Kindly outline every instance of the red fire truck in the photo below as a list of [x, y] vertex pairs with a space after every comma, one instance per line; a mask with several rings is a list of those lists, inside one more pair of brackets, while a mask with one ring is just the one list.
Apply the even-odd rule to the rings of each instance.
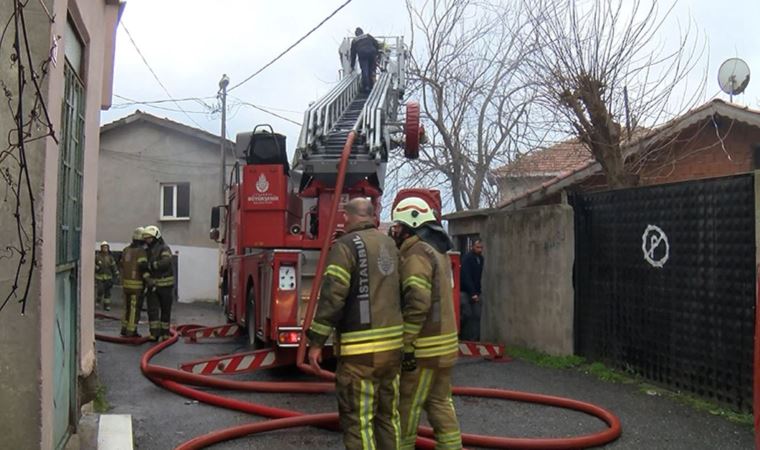
[[[221, 270], [221, 297], [228, 320], [247, 330], [250, 343], [256, 350], [234, 359], [224, 357], [188, 363], [182, 368], [198, 373], [231, 373], [294, 363], [309, 300], [317, 270], [320, 249], [343, 228], [342, 214], [337, 214], [336, 231], [328, 229], [335, 197], [339, 196], [339, 208], [350, 199], [359, 196], [371, 199], [379, 213], [387, 160], [395, 148], [403, 147], [406, 157], [416, 157], [420, 137], [419, 106], [408, 102], [404, 119], [399, 118], [405, 84], [406, 48], [401, 37], [382, 38], [384, 50], [379, 59], [377, 79], [370, 93], [362, 93], [360, 75], [355, 72], [347, 73], [335, 87], [307, 109], [292, 165], [288, 162], [285, 137], [266, 126], [260, 126], [249, 132], [236, 135], [236, 153], [245, 159], [231, 180], [226, 203], [212, 211], [212, 236], [222, 244], [224, 253]], [[440, 197], [437, 191], [411, 188], [398, 194], [396, 202], [408, 195], [423, 195], [435, 204], [440, 213]], [[345, 173], [340, 173], [337, 165], [351, 132], [353, 141]], [[458, 254], [452, 254], [453, 273], [458, 287]], [[340, 177], [344, 188], [336, 193]], [[457, 306], [459, 293], [456, 287], [455, 295]]]

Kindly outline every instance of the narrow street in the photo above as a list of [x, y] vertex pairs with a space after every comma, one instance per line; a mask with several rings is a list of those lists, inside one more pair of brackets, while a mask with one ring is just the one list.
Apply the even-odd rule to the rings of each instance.
[[[623, 427], [622, 437], [604, 449], [750, 449], [753, 445], [752, 429], [658, 396], [649, 395], [632, 385], [608, 383], [576, 370], [547, 369], [517, 360], [505, 364], [469, 359], [458, 364], [454, 378], [457, 385], [494, 387], [563, 396], [590, 402], [609, 409], [621, 419]], [[194, 437], [221, 428], [264, 419], [197, 403], [161, 389], [142, 376], [139, 369], [139, 358], [148, 345], [134, 347], [97, 342], [99, 380], [106, 388], [111, 413], [132, 414], [136, 448], [150, 450], [170, 449]], [[567, 437], [601, 430], [604, 424], [596, 419], [577, 412], [521, 403], [458, 397], [455, 402], [463, 432], [519, 437]], [[342, 449], [340, 434], [311, 428], [273, 432], [216, 445], [220, 449]], [[256, 394], [228, 392], [231, 397], [310, 413], [335, 411], [336, 405], [332, 395], [277, 394]], [[245, 343], [241, 340], [191, 344], [180, 341], [154, 359], [155, 363], [175, 368], [181, 362], [203, 357], [245, 350]], [[176, 323], [222, 324], [223, 320], [217, 305], [205, 303], [175, 304]], [[286, 368], [239, 376], [238, 379], [292, 381], [309, 379], [293, 369]], [[119, 324], [113, 321], [97, 319], [96, 324], [97, 333], [118, 334]], [[118, 296], [113, 314], [120, 314]]]

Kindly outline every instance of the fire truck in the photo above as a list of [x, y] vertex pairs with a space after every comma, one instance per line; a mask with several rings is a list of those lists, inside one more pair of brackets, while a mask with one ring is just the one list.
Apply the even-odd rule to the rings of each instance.
[[[363, 92], [360, 73], [350, 70], [349, 55], [350, 42], [347, 38], [339, 50], [344, 67], [342, 79], [324, 96], [309, 106], [306, 111], [292, 164], [286, 156], [286, 138], [268, 126], [260, 126], [236, 136], [236, 154], [246, 160], [231, 176], [226, 204], [212, 210], [212, 237], [221, 243], [224, 250], [221, 266], [221, 300], [228, 320], [246, 330], [250, 345], [259, 350], [248, 354], [248, 360], [207, 360], [202, 363], [190, 363], [185, 369], [200, 373], [228, 373], [295, 363], [295, 349], [300, 341], [309, 299], [317, 277], [319, 256], [326, 240], [332, 241], [343, 228], [343, 214], [333, 215], [332, 205], [337, 202], [338, 212], [351, 197], [371, 198], [379, 217], [387, 163], [392, 152], [416, 158], [421, 135], [418, 104], [412, 102], [402, 105], [406, 83], [407, 49], [401, 37], [384, 37], [375, 81], [370, 93]], [[437, 191], [416, 188], [400, 192], [394, 203], [409, 195], [421, 195], [433, 203], [440, 214], [440, 196]], [[349, 138], [352, 133], [350, 155], [343, 171], [339, 170], [338, 163]], [[452, 254], [453, 273], [458, 287], [458, 254]], [[455, 287], [456, 306], [460, 291]], [[329, 225], [332, 218], [335, 223], [334, 231]]]

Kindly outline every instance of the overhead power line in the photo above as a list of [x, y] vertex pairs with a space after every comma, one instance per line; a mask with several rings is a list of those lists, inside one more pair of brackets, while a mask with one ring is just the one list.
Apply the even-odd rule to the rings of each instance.
[[121, 103], [120, 105], [139, 104], [144, 105], [157, 104], [173, 102], [183, 102], [192, 101], [204, 103], [202, 101], [217, 98], [212, 96], [206, 97], [190, 97], [175, 99], [171, 98], [169, 99], [147, 100], [134, 100], [130, 98], [116, 94], [114, 96], [127, 101], [125, 103]]
[[131, 99], [114, 93], [114, 97], [116, 97], [126, 101], [125, 102], [112, 104], [111, 109], [122, 109], [130, 107], [143, 105], [147, 107], [165, 111], [178, 112], [182, 112], [186, 114], [200, 114], [207, 115], [213, 112], [213, 109], [208, 107], [205, 111], [192, 111], [181, 109], [183, 110], [157, 105], [165, 102], [144, 102]]
[[228, 89], [227, 92], [229, 92], [244, 84], [262, 72], [277, 61], [304, 40], [315, 31], [318, 29], [352, 1], [353, 0], [347, 0], [313, 28], [268, 63], [242, 81]]
[[237, 102], [242, 105], [248, 106], [268, 114], [296, 125], [300, 127], [302, 125], [301, 123], [291, 119], [262, 107], [242, 100], [236, 97]]
[[163, 83], [159, 78], [139, 48], [125, 24], [123, 20], [121, 20], [120, 25], [124, 30], [128, 37], [131, 43], [142, 60], [154, 78], [164, 91], [166, 94], [175, 104], [186, 116], [191, 121], [199, 128], [203, 129], [203, 127], [197, 122], [186, 112], [182, 108], [177, 101], [175, 101], [170, 93], [166, 87]]

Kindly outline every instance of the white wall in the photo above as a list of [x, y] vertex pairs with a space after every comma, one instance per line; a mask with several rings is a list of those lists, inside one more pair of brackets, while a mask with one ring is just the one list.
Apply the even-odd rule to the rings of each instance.
[[[210, 248], [174, 245], [168, 242], [173, 253], [178, 256], [178, 293], [179, 301], [185, 303], [197, 301], [216, 301], [217, 297], [219, 264], [219, 251], [215, 248]], [[112, 251], [121, 251], [129, 244], [118, 242], [109, 242]]]

